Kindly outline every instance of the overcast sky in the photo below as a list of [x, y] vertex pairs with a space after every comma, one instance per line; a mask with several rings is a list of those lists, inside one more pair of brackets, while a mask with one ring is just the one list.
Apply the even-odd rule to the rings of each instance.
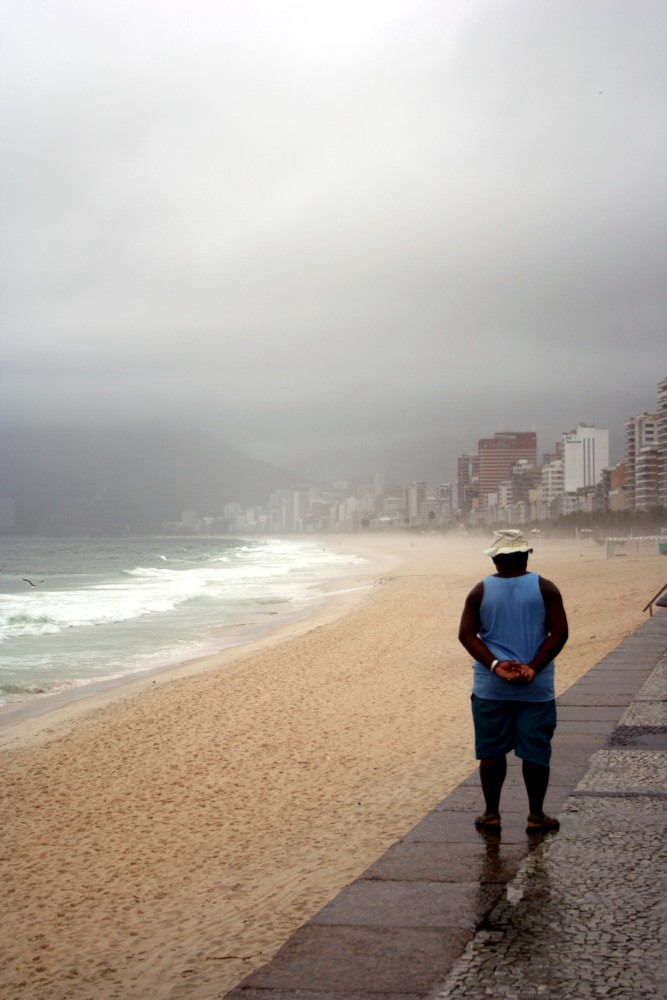
[[656, 405], [656, 384], [667, 372], [667, 5], [663, 0], [180, 0], [8, 0], [1, 7], [2, 409], [3, 422], [157, 420], [206, 427], [245, 452], [302, 472], [343, 476], [369, 467], [402, 478], [452, 479], [457, 455], [498, 430], [536, 430], [540, 452], [580, 421], [610, 428], [614, 461], [623, 457], [623, 421]]

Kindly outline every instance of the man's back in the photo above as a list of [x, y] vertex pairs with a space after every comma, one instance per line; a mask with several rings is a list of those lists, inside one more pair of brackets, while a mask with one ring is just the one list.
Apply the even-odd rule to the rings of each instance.
[[483, 595], [480, 607], [480, 637], [486, 642], [490, 641], [501, 649], [502, 655], [496, 651], [498, 658], [528, 662], [546, 635], [545, 622], [545, 609], [537, 574], [528, 572], [520, 576], [506, 577], [491, 575], [483, 580]]
[[[478, 636], [497, 659], [528, 663], [547, 636], [545, 606], [541, 590], [539, 575], [525, 571], [522, 575], [509, 576], [489, 575], [482, 582], [483, 590], [479, 607], [479, 625]], [[475, 661], [473, 691], [477, 696], [490, 699], [544, 701], [554, 697], [554, 663], [548, 664], [530, 686], [519, 682], [512, 685], [491, 673], [480, 661]]]

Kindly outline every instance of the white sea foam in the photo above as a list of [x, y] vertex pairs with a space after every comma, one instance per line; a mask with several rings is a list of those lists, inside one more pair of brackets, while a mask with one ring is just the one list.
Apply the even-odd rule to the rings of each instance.
[[[272, 620], [270, 614], [297, 614], [322, 593], [320, 583], [363, 563], [363, 559], [323, 548], [319, 543], [301, 539], [190, 539], [144, 539], [80, 540], [10, 539], [3, 542], [3, 569], [0, 575], [0, 703], [47, 691], [170, 664], [202, 654], [230, 641], [228, 629], [224, 641], [219, 626], [241, 623], [256, 629]], [[24, 578], [43, 581], [33, 589]]]

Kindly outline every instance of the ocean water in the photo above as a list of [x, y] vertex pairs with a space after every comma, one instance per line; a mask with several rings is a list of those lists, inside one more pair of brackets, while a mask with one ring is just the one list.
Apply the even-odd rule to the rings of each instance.
[[248, 640], [281, 619], [298, 618], [324, 597], [324, 584], [355, 571], [367, 561], [308, 539], [176, 538], [90, 539], [6, 539], [0, 540], [0, 704], [39, 697], [49, 693], [171, 665]]

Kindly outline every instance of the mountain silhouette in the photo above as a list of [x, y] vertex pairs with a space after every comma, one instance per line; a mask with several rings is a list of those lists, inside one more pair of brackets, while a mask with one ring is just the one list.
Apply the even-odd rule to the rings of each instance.
[[152, 533], [160, 530], [162, 521], [180, 521], [183, 510], [195, 510], [199, 516], [222, 517], [225, 503], [236, 502], [244, 506], [265, 505], [272, 491], [292, 485], [300, 479], [294, 473], [248, 457], [209, 433], [164, 427], [127, 426], [99, 428], [6, 429], [0, 436], [0, 496], [15, 500], [15, 534], [81, 534]]

